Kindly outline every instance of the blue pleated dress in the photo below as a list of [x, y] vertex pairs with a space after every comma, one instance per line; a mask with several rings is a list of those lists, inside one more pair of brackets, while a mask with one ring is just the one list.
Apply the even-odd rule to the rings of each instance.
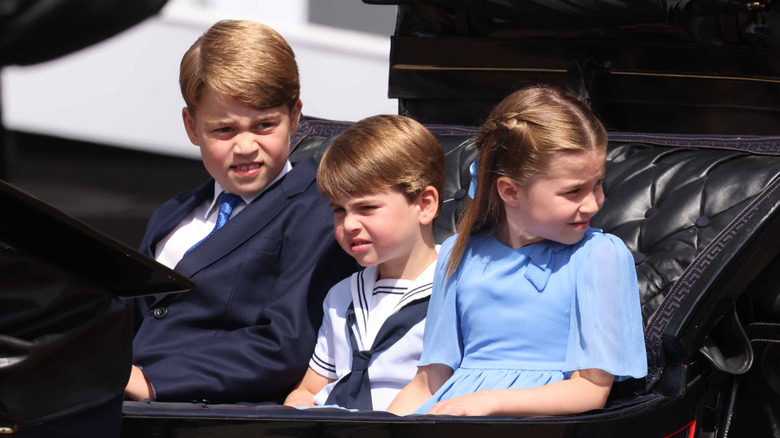
[[619, 380], [646, 376], [647, 368], [640, 303], [633, 257], [619, 238], [591, 227], [580, 242], [572, 246], [544, 240], [515, 250], [503, 244], [492, 234], [471, 236], [460, 266], [450, 278], [446, 280], [446, 264], [456, 237], [449, 238], [441, 247], [425, 330], [421, 366], [437, 363], [452, 367], [454, 374], [416, 413], [426, 413], [436, 402], [487, 389], [530, 388], [570, 378], [571, 372], [582, 369], [599, 368], [612, 374]]

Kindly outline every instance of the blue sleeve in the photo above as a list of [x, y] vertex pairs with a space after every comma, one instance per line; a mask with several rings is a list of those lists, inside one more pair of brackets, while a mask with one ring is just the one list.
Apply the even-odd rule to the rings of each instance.
[[447, 365], [454, 370], [458, 368], [461, 362], [463, 354], [463, 346], [459, 322], [460, 318], [457, 310], [456, 293], [457, 277], [461, 269], [456, 272], [447, 280], [447, 264], [456, 236], [453, 236], [444, 242], [440, 250], [434, 277], [433, 288], [428, 309], [423, 340], [423, 349], [419, 364], [421, 366], [437, 363]]
[[564, 372], [593, 368], [601, 369], [615, 376], [618, 381], [631, 377], [640, 378], [647, 374], [647, 363], [643, 327], [635, 267], [630, 252], [618, 237], [597, 232], [592, 234], [576, 254], [571, 262], [577, 263], [576, 278], [576, 293], [572, 304], [570, 330], [566, 360]]

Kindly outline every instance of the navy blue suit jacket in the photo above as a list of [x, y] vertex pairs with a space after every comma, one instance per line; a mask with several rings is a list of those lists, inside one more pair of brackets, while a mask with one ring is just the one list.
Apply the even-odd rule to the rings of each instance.
[[[133, 359], [152, 383], [159, 401], [182, 401], [237, 402], [280, 401], [306, 371], [322, 316], [322, 300], [331, 286], [355, 270], [356, 264], [335, 242], [332, 229], [332, 212], [315, 185], [316, 163], [311, 158], [298, 164], [282, 179], [262, 194], [218, 231], [182, 258], [174, 269], [191, 278], [198, 286], [187, 293], [136, 299], [136, 330]], [[214, 181], [210, 180], [198, 189], [180, 194], [160, 207], [150, 219], [140, 250], [153, 257], [156, 244], [199, 204], [213, 196]]]

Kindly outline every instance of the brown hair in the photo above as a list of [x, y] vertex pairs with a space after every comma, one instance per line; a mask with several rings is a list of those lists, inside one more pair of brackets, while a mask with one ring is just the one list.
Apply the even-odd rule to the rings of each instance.
[[320, 163], [317, 176], [318, 186], [323, 195], [331, 199], [374, 193], [391, 188], [398, 188], [411, 203], [426, 186], [432, 186], [439, 192], [440, 204], [445, 184], [445, 157], [441, 146], [435, 136], [419, 123], [408, 117], [393, 115], [378, 115], [361, 120], [344, 131], [325, 152]]
[[448, 262], [448, 275], [454, 273], [460, 263], [470, 235], [483, 230], [495, 230], [505, 219], [505, 212], [495, 184], [499, 177], [506, 176], [523, 185], [529, 184], [532, 178], [546, 172], [553, 157], [561, 153], [573, 153], [592, 150], [606, 151], [608, 135], [599, 120], [583, 102], [557, 88], [544, 85], [536, 85], [519, 90], [506, 97], [493, 109], [478, 133], [475, 142], [479, 155], [477, 170], [477, 188], [475, 196], [458, 225], [458, 236]]
[[209, 89], [232, 97], [240, 102], [258, 109], [271, 108], [285, 104], [291, 110], [299, 99], [300, 90], [298, 70], [293, 51], [284, 39], [274, 29], [259, 23], [250, 21], [224, 20], [213, 25], [188, 49], [181, 61], [179, 78], [182, 95], [190, 112], [194, 113], [205, 89]]

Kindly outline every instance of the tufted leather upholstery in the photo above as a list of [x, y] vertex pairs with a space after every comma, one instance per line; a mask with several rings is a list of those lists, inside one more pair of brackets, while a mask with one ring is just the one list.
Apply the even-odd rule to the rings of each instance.
[[604, 208], [593, 221], [595, 225], [621, 237], [634, 254], [642, 297], [644, 320], [648, 320], [663, 300], [666, 293], [699, 253], [774, 179], [780, 175], [780, 160], [770, 159], [775, 165], [768, 165], [767, 158], [736, 151], [653, 146], [641, 143], [613, 142], [609, 151], [605, 192], [607, 198]]
[[[691, 282], [703, 283], [711, 280], [697, 275], [688, 275], [684, 281], [679, 280], [690, 271], [700, 271], [710, 265], [728, 241], [727, 251], [737, 251], [748, 242], [752, 228], [766, 223], [766, 216], [772, 215], [776, 225], [780, 207], [780, 138], [710, 138], [610, 133], [605, 186], [606, 204], [593, 220], [593, 225], [622, 238], [634, 255], [639, 283], [650, 367], [646, 388], [650, 388], [659, 379], [663, 366], [661, 337], [691, 291], [706, 292], [706, 285], [694, 288]], [[453, 233], [457, 219], [470, 200], [466, 194], [469, 181], [468, 166], [477, 157], [472, 142], [477, 128], [443, 125], [427, 126], [439, 139], [445, 152], [447, 180], [442, 210], [436, 224], [435, 237], [438, 243]], [[292, 162], [312, 156], [318, 159], [337, 135], [352, 123], [304, 118], [293, 142]], [[745, 239], [733, 239], [734, 233], [747, 234]], [[654, 317], [657, 310], [664, 306], [661, 317]], [[769, 258], [773, 257], [777, 249], [769, 248]], [[665, 304], [671, 290], [674, 296]], [[762, 211], [758, 216], [750, 211]], [[753, 279], [744, 278], [745, 284]]]

